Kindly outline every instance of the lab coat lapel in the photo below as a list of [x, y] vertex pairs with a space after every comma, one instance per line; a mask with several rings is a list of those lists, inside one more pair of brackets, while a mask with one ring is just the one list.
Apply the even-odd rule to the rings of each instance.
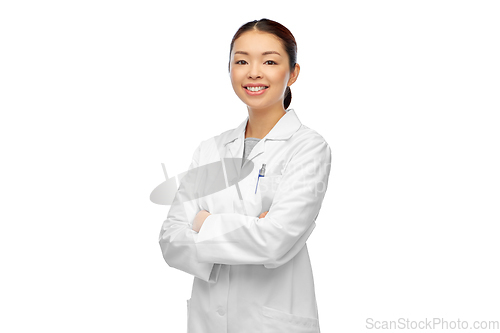
[[[256, 144], [247, 159], [251, 161], [266, 151], [266, 142], [269, 140], [287, 140], [301, 127], [301, 123], [293, 109], [288, 109], [284, 115], [279, 120], [267, 135]], [[245, 131], [248, 120], [248, 115], [247, 118], [235, 129], [230, 133], [225, 141], [226, 150], [225, 157], [230, 159], [233, 161], [229, 167], [226, 163], [226, 169], [230, 168], [231, 172], [230, 173], [239, 177], [242, 166], [240, 161], [243, 157]], [[226, 170], [227, 173], [230, 170]]]
[[[244, 137], [246, 125], [248, 120], [248, 116], [237, 128], [233, 130], [224, 144], [225, 146], [225, 151], [224, 156], [227, 160], [224, 162], [226, 170], [226, 174], [232, 179], [228, 179], [229, 182], [234, 184], [237, 178], [239, 178], [241, 169], [241, 160], [243, 157], [244, 141]], [[229, 159], [231, 162], [227, 163]]]
[[[300, 128], [301, 124], [293, 109], [287, 109], [286, 112], [279, 120], [267, 135], [256, 144], [248, 156], [248, 160], [252, 160], [259, 155], [265, 152], [266, 148], [266, 142], [269, 140], [287, 140]], [[242, 131], [238, 133], [240, 137], [238, 150], [237, 153], [240, 153], [239, 157], [242, 157], [243, 151], [243, 147], [245, 130], [248, 119], [248, 116], [242, 125]], [[239, 130], [240, 126], [236, 129]]]

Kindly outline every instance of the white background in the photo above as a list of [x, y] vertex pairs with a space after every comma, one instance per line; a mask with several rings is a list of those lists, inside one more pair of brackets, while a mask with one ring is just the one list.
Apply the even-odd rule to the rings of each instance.
[[323, 135], [332, 148], [333, 157], [329, 188], [316, 227], [308, 242], [314, 274], [322, 332], [366, 332], [366, 319], [382, 320], [441, 318], [449, 321], [500, 320], [499, 224], [500, 220], [500, 79], [500, 6], [498, 1], [237, 1], [99, 1], [4, 1], [0, 6], [0, 138], [1, 250], [0, 332], [184, 332], [186, 328], [186, 301], [191, 295], [192, 276], [169, 267], [162, 258], [157, 236], [169, 209], [149, 202], [150, 191], [165, 179], [160, 165], [164, 162], [171, 177], [187, 169], [198, 142], [240, 125], [247, 115], [246, 107], [232, 91], [227, 70], [230, 40], [240, 25], [255, 19], [271, 18], [287, 26], [297, 38], [301, 73], [293, 88], [292, 105], [302, 123]]

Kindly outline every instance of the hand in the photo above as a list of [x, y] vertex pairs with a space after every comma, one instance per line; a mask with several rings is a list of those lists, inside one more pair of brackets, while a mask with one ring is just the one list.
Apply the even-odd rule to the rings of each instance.
[[198, 212], [193, 221], [192, 229], [197, 232], [199, 232], [206, 218], [210, 215], [211, 215], [208, 211], [204, 210], [200, 210], [202, 211]]
[[261, 213], [263, 214], [260, 214], [259, 218], [264, 218], [268, 213], [268, 211], [265, 212]]

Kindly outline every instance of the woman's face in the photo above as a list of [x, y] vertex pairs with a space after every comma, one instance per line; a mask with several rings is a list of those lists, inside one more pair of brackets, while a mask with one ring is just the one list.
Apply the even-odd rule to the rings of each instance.
[[286, 87], [291, 85], [296, 80], [299, 70], [298, 64], [291, 74], [288, 55], [282, 45], [280, 40], [272, 34], [259, 31], [249, 31], [242, 34], [234, 43], [231, 54], [230, 71], [230, 76], [233, 88], [238, 97], [250, 108], [254, 110], [264, 109], [269, 110], [279, 109], [284, 110], [283, 105], [284, 94]]

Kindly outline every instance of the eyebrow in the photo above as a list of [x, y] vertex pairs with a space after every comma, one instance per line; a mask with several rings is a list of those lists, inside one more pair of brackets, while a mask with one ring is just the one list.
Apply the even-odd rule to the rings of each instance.
[[[276, 51], [265, 51], [267, 52], [263, 52], [262, 55], [275, 54], [282, 56]], [[244, 51], [235, 51], [235, 54], [240, 54], [249, 55], [249, 53]]]

